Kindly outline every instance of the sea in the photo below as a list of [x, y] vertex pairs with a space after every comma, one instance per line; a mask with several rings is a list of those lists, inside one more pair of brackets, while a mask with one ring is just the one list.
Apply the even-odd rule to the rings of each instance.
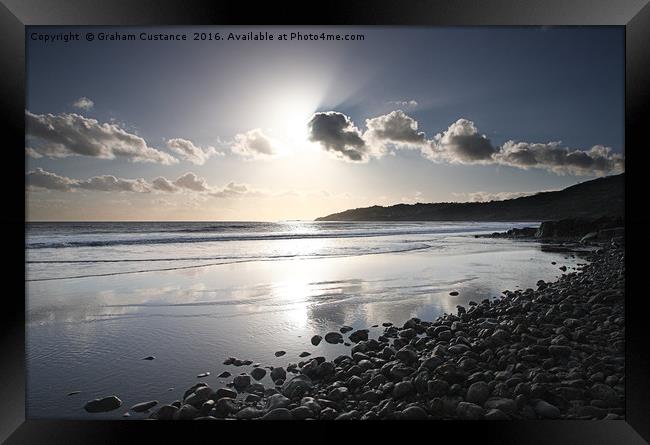
[[[305, 352], [330, 359], [351, 352], [346, 344], [310, 344], [311, 337], [350, 326], [356, 329], [369, 329], [372, 339], [382, 334], [385, 321], [400, 325], [413, 316], [430, 321], [472, 301], [499, 298], [505, 290], [534, 288], [538, 280], [553, 281], [561, 275], [560, 265], [573, 272], [586, 261], [569, 253], [549, 250], [537, 241], [479, 237], [475, 235], [539, 225], [535, 223], [489, 222], [341, 222], [283, 221], [273, 222], [30, 222], [26, 228], [26, 286], [27, 418], [86, 419], [139, 419], [149, 413], [123, 415], [135, 404], [156, 399], [161, 405], [180, 399], [186, 389], [201, 380], [216, 388], [226, 385], [231, 379], [218, 377], [224, 370], [234, 375], [252, 370], [252, 366], [284, 366], [304, 360], [298, 355]], [[88, 400], [115, 394], [124, 402], [121, 408], [107, 413], [86, 413], [83, 407]], [[229, 356], [254, 362], [249, 366], [222, 365]], [[269, 372], [259, 383], [273, 387]]]

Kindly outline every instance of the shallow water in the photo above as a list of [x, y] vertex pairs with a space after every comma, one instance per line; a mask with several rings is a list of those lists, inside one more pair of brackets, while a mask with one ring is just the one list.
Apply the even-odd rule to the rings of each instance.
[[[537, 279], [552, 280], [562, 274], [558, 267], [566, 265], [571, 272], [580, 260], [562, 252], [544, 252], [537, 242], [472, 237], [476, 234], [530, 225], [503, 223], [292, 223], [214, 224], [159, 223], [148, 231], [144, 225], [45, 225], [28, 228], [27, 253], [27, 293], [28, 417], [33, 418], [119, 418], [135, 403], [154, 399], [167, 404], [181, 397], [185, 389], [200, 380], [218, 388], [229, 380], [216, 377], [223, 371], [248, 373], [253, 368], [221, 365], [229, 355], [258, 362], [263, 366], [282, 366], [302, 360], [297, 355], [304, 351], [331, 358], [350, 350], [343, 345], [311, 345], [310, 336], [340, 329], [343, 324], [358, 328], [369, 328], [374, 339], [382, 332], [381, 322], [400, 324], [414, 316], [428, 320], [455, 310], [456, 305], [499, 296], [504, 289], [535, 287]], [[87, 400], [113, 394], [123, 399], [123, 407], [110, 413], [88, 414], [82, 408]], [[181, 232], [202, 240], [186, 241]], [[275, 358], [274, 351], [285, 350], [286, 356]], [[208, 370], [212, 375], [199, 379], [195, 376]], [[273, 385], [268, 374], [261, 383]], [[157, 358], [151, 361], [141, 360], [151, 354]], [[460, 292], [455, 298], [448, 293], [453, 290]], [[148, 414], [132, 414], [134, 419]], [[74, 390], [82, 393], [67, 397]]]

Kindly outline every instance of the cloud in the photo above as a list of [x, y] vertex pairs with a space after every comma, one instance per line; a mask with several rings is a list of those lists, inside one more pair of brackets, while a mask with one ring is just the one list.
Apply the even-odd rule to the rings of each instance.
[[257, 128], [244, 133], [235, 134], [233, 145], [231, 147], [232, 152], [249, 159], [260, 159], [272, 157], [278, 154], [278, 150], [277, 143], [271, 138], [263, 133], [261, 129]]
[[78, 183], [78, 181], [73, 179], [61, 176], [51, 172], [46, 171], [41, 168], [36, 169], [27, 173], [26, 177], [26, 181], [29, 187], [33, 189], [42, 189], [62, 191], [68, 191], [75, 187]]
[[211, 146], [204, 148], [194, 145], [191, 141], [180, 138], [168, 139], [167, 144], [168, 148], [177, 154], [183, 159], [188, 161], [196, 165], [203, 165], [211, 156], [223, 154], [216, 151], [218, 150]]
[[572, 150], [566, 147], [562, 147], [560, 142], [538, 143], [516, 142], [511, 140], [502, 145], [495, 157], [496, 163], [524, 169], [533, 168], [542, 168], [558, 174], [586, 175], [593, 174], [599, 175], [624, 172], [624, 159], [622, 155], [611, 152], [611, 148], [600, 145], [593, 146], [591, 149], [583, 151], [579, 150]]
[[74, 107], [80, 109], [87, 111], [94, 107], [94, 102], [90, 99], [86, 97], [80, 97], [80, 98], [76, 100], [73, 104]]
[[484, 135], [480, 135], [473, 121], [461, 118], [449, 126], [448, 129], [441, 134], [437, 134], [431, 142], [430, 141], [432, 150], [428, 150], [423, 153], [433, 160], [440, 158], [451, 163], [469, 164], [480, 163], [489, 163], [493, 161], [493, 156], [496, 150], [488, 139]]
[[319, 112], [314, 114], [308, 123], [309, 131], [309, 140], [320, 143], [322, 147], [331, 152], [337, 157], [344, 160], [355, 162], [367, 162], [371, 154], [360, 132], [354, 125], [351, 119], [347, 116], [341, 113], [333, 111], [327, 112]]
[[369, 119], [366, 120], [367, 131], [364, 133], [363, 137], [367, 144], [371, 146], [382, 145], [389, 143], [407, 145], [421, 145], [426, 143], [425, 133], [418, 131], [418, 124], [416, 120], [408, 116], [401, 110], [397, 110], [389, 113], [389, 114]]
[[176, 186], [182, 188], [199, 192], [209, 191], [210, 189], [205, 179], [196, 175], [196, 174], [192, 172], [188, 172], [176, 179], [173, 183]]
[[26, 147], [25, 150], [26, 155], [32, 158], [37, 159], [44, 157], [34, 149], [30, 147]]
[[418, 106], [419, 105], [417, 101], [415, 100], [404, 100], [400, 101], [389, 101], [388, 104], [391, 105], [404, 108], [414, 108]]
[[141, 178], [137, 179], [126, 179], [118, 178], [112, 175], [94, 176], [86, 180], [78, 180], [76, 186], [77, 187], [82, 189], [98, 191], [111, 191], [124, 192], [147, 193], [151, 192], [152, 188], [151, 185]]
[[211, 196], [219, 198], [235, 198], [255, 196], [263, 196], [265, 193], [259, 190], [253, 189], [247, 184], [239, 184], [234, 182], [230, 182], [225, 186], [210, 193]]
[[152, 188], [159, 191], [163, 192], [172, 193], [178, 191], [179, 189], [174, 183], [167, 179], [163, 177], [156, 177], [152, 182]]
[[56, 115], [48, 114], [39, 115], [26, 111], [26, 137], [36, 143], [31, 146], [34, 152], [44, 156], [56, 158], [77, 155], [108, 159], [122, 157], [134, 162], [152, 162], [168, 165], [178, 163], [177, 159], [169, 154], [148, 146], [144, 139], [121, 128], [116, 124], [100, 123], [94, 119], [87, 118], [74, 113], [65, 113]]
[[485, 135], [481, 134], [473, 121], [463, 118], [458, 119], [442, 132], [428, 140], [424, 132], [418, 131], [419, 127], [418, 122], [401, 110], [396, 110], [387, 114], [366, 120], [366, 131], [362, 134], [349, 117], [336, 111], [316, 113], [309, 122], [310, 132], [310, 140], [320, 143], [323, 148], [336, 154], [341, 159], [351, 161], [366, 162], [372, 157], [381, 157], [389, 153], [388, 146], [398, 149], [411, 148], [419, 149], [423, 156], [434, 162], [444, 162], [456, 164], [504, 165], [522, 169], [535, 168], [544, 169], [559, 175], [567, 174], [584, 176], [614, 174], [624, 171], [624, 155], [613, 153], [610, 147], [597, 145], [585, 150], [572, 149], [561, 146], [560, 142], [537, 143], [508, 141], [501, 146], [495, 146]]

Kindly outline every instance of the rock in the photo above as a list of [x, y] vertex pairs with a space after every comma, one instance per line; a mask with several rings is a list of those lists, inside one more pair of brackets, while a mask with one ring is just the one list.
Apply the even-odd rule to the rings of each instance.
[[349, 393], [348, 388], [341, 386], [333, 389], [328, 393], [327, 398], [336, 402], [340, 401], [344, 399], [345, 399], [348, 394]]
[[380, 391], [372, 390], [368, 390], [360, 395], [360, 400], [366, 401], [372, 403], [372, 404], [376, 404], [380, 402], [382, 398], [382, 394]]
[[297, 397], [301, 397], [309, 390], [313, 387], [313, 383], [309, 377], [301, 374], [294, 377], [284, 382], [281, 389], [282, 394], [291, 399]]
[[256, 394], [249, 394], [245, 397], [244, 402], [249, 403], [256, 403], [260, 401], [261, 400], [261, 396]]
[[502, 411], [498, 409], [489, 409], [484, 415], [484, 419], [487, 420], [508, 420], [511, 418], [507, 415]]
[[268, 413], [261, 417], [262, 420], [292, 420], [293, 416], [289, 410], [285, 408], [277, 408], [268, 412]]
[[487, 401], [490, 395], [491, 391], [489, 385], [483, 381], [479, 381], [472, 384], [468, 389], [466, 397], [467, 402], [468, 402], [481, 406]]
[[355, 420], [359, 418], [360, 416], [360, 412], [356, 410], [352, 410], [352, 411], [345, 413], [341, 414], [334, 419], [336, 420]]
[[602, 383], [596, 383], [590, 388], [589, 392], [593, 399], [600, 400], [604, 401], [608, 406], [617, 406], [619, 403], [619, 398], [614, 389], [607, 385]]
[[210, 372], [206, 372], [199, 374], [195, 377], [200, 378], [206, 377], [210, 375]]
[[487, 410], [493, 409], [497, 409], [507, 414], [514, 414], [517, 410], [517, 406], [515, 401], [511, 399], [507, 398], [493, 398], [487, 400], [484, 404], [484, 408], [489, 409]]
[[448, 294], [451, 296], [458, 296], [459, 294], [460, 293], [456, 291], [452, 291]]
[[534, 410], [537, 415], [541, 418], [546, 419], [555, 419], [560, 418], [561, 414], [560, 410], [555, 406], [543, 400], [539, 400], [534, 406]]
[[392, 394], [395, 399], [399, 399], [407, 396], [413, 393], [414, 389], [413, 384], [409, 381], [402, 381], [395, 384]]
[[400, 414], [400, 419], [409, 420], [416, 420], [427, 419], [427, 415], [426, 411], [422, 408], [418, 406], [410, 406], [403, 410]]
[[148, 356], [146, 357], [145, 357], [141, 360], [154, 360], [155, 358], [155, 356]]
[[234, 399], [228, 398], [223, 398], [216, 400], [213, 411], [217, 417], [223, 417], [236, 412], [240, 409], [239, 408]]
[[434, 370], [443, 363], [442, 359], [439, 359], [441, 358], [435, 356], [431, 356], [422, 362], [422, 367], [432, 371]]
[[334, 344], [343, 343], [343, 337], [340, 333], [336, 332], [330, 332], [325, 335], [325, 341], [331, 344]]
[[321, 407], [315, 399], [311, 397], [303, 397], [300, 402], [300, 406], [304, 406], [308, 408], [313, 414], [317, 414], [321, 412]]
[[266, 373], [266, 370], [262, 368], [258, 367], [256, 368], [254, 368], [251, 372], [251, 377], [256, 380], [260, 380], [265, 377]]
[[172, 420], [179, 409], [175, 406], [171, 405], [163, 405], [151, 416], [156, 419], [163, 420]]
[[318, 346], [322, 340], [323, 338], [319, 335], [315, 335], [311, 338], [311, 342], [314, 346]]
[[309, 354], [311, 353], [304, 351], [306, 352], [302, 352], [298, 355], [302, 358], [306, 357], [312, 354]]
[[274, 353], [275, 357], [280, 357], [286, 354], [286, 351], [277, 351]]
[[158, 401], [154, 400], [152, 401], [144, 402], [133, 405], [130, 409], [131, 411], [138, 412], [143, 412], [148, 410], [158, 404]]
[[81, 393], [81, 391], [71, 391], [73, 392], [70, 392], [66, 395], [69, 396], [76, 395]]
[[187, 395], [184, 400], [184, 403], [192, 405], [197, 407], [199, 406], [209, 399], [214, 395], [214, 391], [210, 387], [206, 385], [207, 386], [201, 386], [195, 389], [193, 393]]
[[349, 339], [353, 342], [358, 343], [361, 341], [367, 341], [368, 339], [368, 332], [370, 332], [366, 329], [361, 329], [363, 330], [358, 330], [349, 335]]
[[303, 420], [314, 416], [312, 412], [308, 407], [304, 406], [299, 406], [290, 410], [293, 419], [299, 420]]
[[427, 392], [431, 395], [435, 397], [441, 397], [448, 394], [450, 387], [450, 385], [444, 380], [435, 379], [428, 381], [428, 387]]
[[230, 398], [235, 399], [237, 396], [237, 392], [232, 390], [228, 388], [218, 388], [212, 398], [215, 401], [221, 398]]
[[[250, 376], [246, 374], [242, 374], [242, 375], [235, 376], [233, 380], [233, 384], [236, 390], [240, 391], [250, 386], [251, 382], [251, 378]], [[255, 368], [258, 369], [260, 368]]]
[[226, 378], [231, 376], [231, 373], [227, 371], [225, 371], [218, 375], [219, 378]]
[[175, 413], [174, 418], [176, 420], [190, 420], [195, 418], [200, 415], [200, 411], [196, 408], [191, 405], [185, 404]]
[[482, 418], [484, 414], [485, 410], [480, 406], [476, 404], [467, 402], [460, 402], [456, 408], [456, 412], [459, 418], [465, 420], [478, 420]]
[[256, 408], [252, 407], [249, 406], [244, 408], [236, 413], [235, 416], [238, 419], [244, 420], [245, 419], [255, 419], [261, 417], [262, 417], [263, 413], [262, 411]]
[[286, 372], [284, 368], [280, 367], [274, 367], [271, 371], [270, 375], [272, 380], [275, 382], [276, 381], [281, 379], [282, 380], [286, 379]]
[[337, 411], [330, 407], [327, 407], [322, 410], [320, 414], [320, 419], [323, 420], [333, 420], [337, 415]]
[[550, 354], [556, 357], [566, 357], [570, 356], [572, 351], [571, 347], [567, 346], [556, 345], [552, 345], [548, 347], [548, 350]]
[[118, 408], [122, 405], [122, 401], [116, 396], [113, 395], [99, 399], [95, 399], [90, 401], [85, 404], [84, 408], [88, 413], [106, 412], [114, 410]]
[[410, 364], [417, 361], [418, 360], [418, 356], [416, 352], [409, 348], [405, 347], [396, 352], [396, 358], [406, 364]]
[[325, 378], [330, 376], [334, 374], [335, 372], [335, 366], [333, 363], [329, 362], [324, 362], [320, 364], [316, 370], [316, 374], [320, 379]]
[[281, 394], [275, 394], [268, 398], [266, 405], [267, 410], [272, 410], [278, 408], [285, 408], [291, 403], [290, 399], [289, 399]]
[[349, 326], [344, 325], [338, 330], [343, 334], [353, 330], [353, 328]]

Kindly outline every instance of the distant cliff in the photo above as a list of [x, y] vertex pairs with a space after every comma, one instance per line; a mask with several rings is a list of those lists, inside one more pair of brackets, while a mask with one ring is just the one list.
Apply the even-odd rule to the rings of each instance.
[[617, 217], [624, 217], [624, 173], [618, 175], [606, 177], [584, 182], [559, 191], [537, 193], [535, 195], [500, 201], [460, 203], [399, 204], [387, 207], [376, 206], [348, 210], [315, 219], [319, 221], [542, 221], [572, 218], [596, 218], [604, 216]]

